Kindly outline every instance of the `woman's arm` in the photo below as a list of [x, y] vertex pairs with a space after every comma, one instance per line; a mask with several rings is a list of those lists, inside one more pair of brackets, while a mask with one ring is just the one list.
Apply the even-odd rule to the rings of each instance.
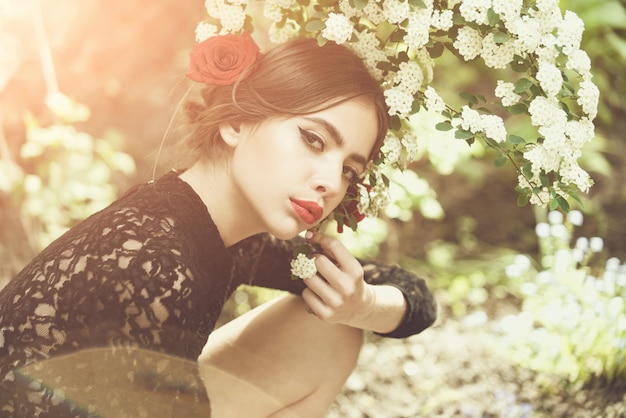
[[307, 232], [307, 238], [311, 244], [317, 244], [322, 250], [316, 257], [317, 274], [305, 280], [307, 287], [302, 294], [305, 301], [312, 311], [321, 319], [331, 322], [341, 323], [362, 329], [370, 330], [386, 336], [395, 337], [403, 337], [420, 332], [432, 324], [436, 317], [436, 304], [424, 281], [397, 267], [378, 266], [374, 264], [363, 265], [337, 240], [317, 232]]
[[[323, 240], [329, 247], [337, 247], [344, 265], [352, 266], [350, 271], [333, 270], [330, 265], [326, 266], [324, 281], [331, 279], [339, 288], [333, 289], [325, 288], [319, 280], [291, 280], [290, 264], [295, 248], [306, 243], [303, 238], [297, 237], [289, 241], [282, 241], [267, 235], [253, 237], [242, 243], [236, 248], [239, 268], [237, 282], [260, 286], [281, 289], [300, 294], [316, 305], [322, 318], [331, 321], [348, 323], [353, 326], [374, 331], [386, 337], [401, 338], [416, 334], [429, 327], [436, 319], [436, 303], [424, 280], [399, 267], [355, 259], [338, 240], [316, 233], [315, 238], [308, 240], [311, 245], [317, 240]], [[313, 298], [311, 286], [316, 287], [321, 294], [315, 297], [325, 296], [330, 304], [324, 307], [321, 302]], [[323, 257], [318, 257], [318, 262], [322, 262]]]

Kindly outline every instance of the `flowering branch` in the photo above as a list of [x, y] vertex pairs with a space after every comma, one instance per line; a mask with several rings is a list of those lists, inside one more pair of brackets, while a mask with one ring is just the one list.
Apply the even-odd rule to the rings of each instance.
[[[578, 200], [578, 192], [586, 193], [594, 181], [577, 163], [584, 145], [594, 137], [593, 120], [596, 116], [599, 92], [592, 80], [589, 56], [579, 47], [585, 25], [572, 11], [561, 12], [557, 0], [267, 0], [263, 4], [263, 15], [270, 20], [269, 38], [272, 43], [281, 43], [293, 37], [315, 37], [321, 45], [330, 41], [346, 45], [364, 60], [372, 75], [382, 83], [392, 125], [378, 160], [370, 166], [364, 183], [368, 193], [359, 193], [359, 214], [374, 215], [387, 204], [386, 188], [388, 184], [380, 170], [383, 165], [404, 169], [417, 157], [417, 136], [413, 131], [409, 117], [423, 108], [444, 117], [435, 127], [444, 131], [454, 130], [456, 138], [470, 144], [477, 142], [496, 151], [495, 165], [502, 167], [508, 160], [518, 173], [518, 205], [532, 204], [569, 211], [568, 198]], [[459, 110], [449, 106], [432, 86], [436, 61], [447, 49], [462, 62], [474, 62], [492, 69], [505, 69], [514, 76], [509, 80], [497, 80], [493, 93], [496, 99], [489, 102], [481, 94], [461, 93], [464, 103]], [[247, 2], [240, 0], [206, 0], [209, 18], [197, 27], [197, 37], [199, 41], [216, 34], [235, 33], [253, 29], [252, 17], [246, 14]], [[531, 138], [509, 132], [504, 121], [506, 114], [526, 118], [537, 132]], [[356, 229], [354, 218], [347, 218], [344, 223]]]

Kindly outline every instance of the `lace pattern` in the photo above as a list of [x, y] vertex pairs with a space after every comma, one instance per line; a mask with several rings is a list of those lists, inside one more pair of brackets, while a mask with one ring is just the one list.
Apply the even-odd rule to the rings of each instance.
[[[238, 285], [244, 283], [280, 289], [299, 294], [304, 288], [302, 281], [291, 280], [289, 263], [298, 240], [281, 241], [267, 235], [254, 236], [227, 250], [202, 201], [188, 185], [172, 172], [152, 183], [137, 186], [109, 207], [83, 221], [54, 242], [25, 267], [0, 293], [0, 415], [5, 416], [56, 416], [90, 416], [90, 412], [70, 401], [40, 379], [24, 379], [24, 370], [39, 361], [97, 348], [145, 350], [195, 361], [214, 326], [226, 300]], [[401, 337], [420, 332], [434, 321], [435, 303], [423, 280], [400, 269], [365, 263], [366, 279], [373, 283], [388, 283], [400, 288], [407, 300], [408, 310], [404, 323], [389, 337]], [[137, 382], [145, 371], [129, 368], [127, 379]]]

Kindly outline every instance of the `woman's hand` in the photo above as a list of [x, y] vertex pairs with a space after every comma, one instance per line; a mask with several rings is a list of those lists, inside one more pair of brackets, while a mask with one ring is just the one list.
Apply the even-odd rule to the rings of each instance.
[[306, 238], [310, 243], [319, 245], [321, 253], [315, 254], [317, 274], [303, 281], [308, 286], [301, 295], [311, 311], [322, 320], [333, 323], [340, 323], [362, 329], [366, 329], [383, 333], [393, 331], [403, 318], [406, 308], [404, 297], [400, 291], [394, 287], [388, 286], [374, 286], [365, 282], [363, 269], [360, 263], [345, 247], [340, 241], [316, 231], [307, 231]]

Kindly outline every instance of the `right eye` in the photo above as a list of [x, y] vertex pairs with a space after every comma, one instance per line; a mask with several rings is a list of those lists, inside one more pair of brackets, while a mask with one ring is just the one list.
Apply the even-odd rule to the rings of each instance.
[[317, 151], [324, 151], [325, 147], [325, 143], [324, 143], [323, 139], [316, 134], [310, 131], [298, 127], [301, 137], [307, 146]]

